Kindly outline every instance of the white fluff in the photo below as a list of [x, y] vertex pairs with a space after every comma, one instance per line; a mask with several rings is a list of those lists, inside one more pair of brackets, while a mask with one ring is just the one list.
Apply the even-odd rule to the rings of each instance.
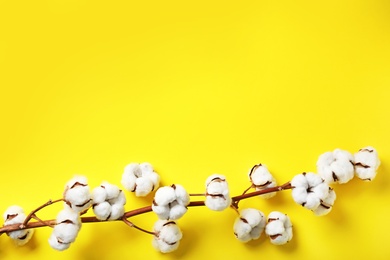
[[118, 219], [123, 216], [124, 212], [124, 207], [126, 200], [124, 193], [115, 185], [111, 184], [107, 182], [103, 182], [100, 186], [95, 188], [92, 193], [92, 197], [93, 209], [94, 213], [99, 220], [114, 220]]
[[292, 224], [289, 217], [286, 215], [282, 213], [275, 211], [269, 214], [268, 218], [268, 222], [265, 228], [265, 232], [270, 239], [270, 242], [276, 245], [282, 245], [288, 242], [292, 239], [293, 235], [292, 228]]
[[352, 179], [354, 175], [354, 160], [353, 156], [348, 152], [340, 149], [336, 149], [332, 152], [327, 152], [319, 156], [317, 163], [317, 168], [318, 172], [323, 179], [328, 183], [339, 183], [341, 184], [346, 183]]
[[[257, 164], [259, 165], [255, 165], [249, 172], [248, 175], [250, 180], [257, 191], [277, 186], [277, 184], [274, 178], [266, 166], [267, 165]], [[259, 196], [265, 199], [271, 198], [272, 197], [276, 195], [276, 192], [272, 192], [270, 193], [259, 195]]]
[[237, 239], [242, 242], [249, 242], [247, 241], [258, 239], [263, 231], [265, 226], [266, 221], [264, 215], [261, 211], [254, 209], [246, 209], [241, 211], [240, 216], [236, 219], [233, 227], [234, 233]]
[[152, 246], [153, 244], [154, 248], [163, 253], [168, 253], [173, 251], [177, 249], [180, 243], [180, 241], [182, 237], [182, 232], [174, 221], [160, 220], [159, 220], [154, 224], [154, 229], [155, 235], [152, 241]]
[[[15, 205], [8, 207], [3, 215], [4, 221], [4, 226], [16, 224], [22, 224], [26, 218], [26, 216], [23, 209], [19, 206]], [[16, 245], [20, 246], [24, 245], [31, 239], [34, 232], [34, 230], [32, 229], [25, 229], [23, 230], [17, 230], [12, 232], [8, 232], [7, 235], [14, 241]]]
[[224, 176], [222, 175], [217, 174], [213, 174], [206, 179], [206, 196], [205, 205], [212, 210], [219, 211], [221, 211], [225, 209], [230, 206], [231, 200], [231, 199], [229, 195], [229, 191], [228, 184]]
[[125, 167], [121, 182], [125, 189], [129, 191], [134, 192], [137, 197], [147, 196], [149, 193], [158, 188], [160, 179], [159, 175], [154, 171], [152, 165], [148, 163], [140, 163], [142, 164], [135, 163], [131, 163]]
[[180, 185], [175, 184], [171, 186], [166, 186], [159, 188], [156, 192], [153, 202], [152, 206], [152, 210], [156, 213], [159, 219], [168, 220], [176, 220], [182, 217], [187, 211], [187, 205], [189, 204], [190, 200], [189, 196], [186, 190]]
[[359, 178], [366, 181], [370, 181], [374, 179], [376, 176], [378, 167], [380, 166], [380, 159], [379, 159], [377, 151], [373, 147], [369, 146], [361, 149], [356, 153], [354, 155], [355, 174]]
[[56, 220], [56, 224], [53, 229], [53, 231], [49, 239], [49, 243], [52, 248], [61, 251], [69, 248], [70, 244], [74, 242], [76, 238], [81, 227], [81, 219], [79, 213], [69, 208], [65, 208], [58, 214]]
[[332, 188], [329, 188], [328, 196], [325, 199], [321, 200], [321, 202], [319, 206], [315, 209], [313, 210], [314, 214], [318, 216], [322, 216], [328, 214], [332, 209], [334, 202], [336, 198], [336, 194]]
[[69, 181], [68, 182], [65, 187], [64, 195], [63, 195], [65, 203], [72, 209], [75, 211], [80, 212], [90, 207], [91, 203], [91, 195], [89, 191], [89, 187], [87, 181], [87, 179], [83, 176], [75, 176], [74, 178]]
[[328, 195], [329, 190], [329, 186], [319, 175], [310, 172], [297, 175], [292, 179], [291, 184], [293, 188], [292, 191], [292, 195], [295, 202], [301, 205], [310, 210], [314, 210], [320, 205], [321, 201], [325, 199]]

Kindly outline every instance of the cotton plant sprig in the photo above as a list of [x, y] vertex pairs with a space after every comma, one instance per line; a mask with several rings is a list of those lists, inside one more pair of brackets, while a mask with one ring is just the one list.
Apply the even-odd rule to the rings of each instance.
[[[248, 176], [251, 185], [241, 195], [230, 196], [229, 186], [226, 176], [219, 174], [212, 174], [205, 180], [205, 191], [201, 193], [188, 193], [183, 186], [176, 184], [159, 188], [160, 177], [149, 163], [131, 163], [125, 167], [121, 182], [126, 191], [132, 192], [138, 197], [143, 197], [155, 191], [153, 201], [151, 205], [129, 211], [125, 211], [126, 198], [124, 192], [118, 186], [104, 181], [91, 192], [87, 179], [83, 176], [76, 176], [66, 183], [62, 198], [57, 200], [50, 200], [32, 211], [26, 216], [22, 208], [16, 205], [9, 207], [3, 215], [4, 224], [0, 231], [0, 235], [5, 233], [18, 245], [24, 245], [32, 238], [35, 228], [44, 227], [54, 228], [48, 240], [49, 244], [52, 248], [60, 251], [68, 249], [75, 241], [84, 223], [102, 223], [110, 221], [121, 221], [128, 226], [153, 236], [152, 244], [155, 249], [163, 253], [170, 253], [178, 248], [183, 235], [177, 222], [187, 211], [188, 207], [204, 206], [214, 211], [222, 211], [230, 207], [237, 213], [237, 217], [232, 226], [234, 236], [243, 243], [260, 238], [263, 231], [273, 245], [282, 245], [288, 243], [293, 237], [293, 225], [290, 218], [287, 214], [276, 211], [269, 213], [267, 218], [263, 212], [256, 208], [239, 209], [239, 201], [254, 197], [260, 197], [264, 199], [271, 199], [278, 191], [291, 190], [292, 197], [295, 202], [318, 216], [327, 215], [332, 209], [336, 199], [336, 194], [332, 185], [347, 183], [355, 176], [365, 181], [372, 181], [376, 176], [380, 161], [376, 150], [370, 146], [361, 149], [353, 154], [343, 150], [339, 149], [320, 155], [317, 162], [317, 169], [318, 173], [306, 172], [298, 174], [289, 181], [282, 185], [277, 185], [275, 179], [264, 164], [258, 164], [249, 169]], [[143, 214], [154, 211], [158, 219], [155, 223], [152, 231], [139, 227], [129, 220], [133, 216]], [[36, 214], [46, 207], [59, 202], [63, 202], [64, 207], [58, 214], [55, 219], [43, 220]], [[91, 208], [95, 216], [84, 216]], [[202, 196], [203, 200], [190, 200]]]

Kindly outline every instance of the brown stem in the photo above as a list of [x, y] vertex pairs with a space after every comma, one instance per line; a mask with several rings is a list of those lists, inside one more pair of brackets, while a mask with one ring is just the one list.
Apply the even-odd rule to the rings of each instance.
[[29, 213], [24, 221], [21, 225], [20, 227], [23, 228], [27, 227], [26, 226], [33, 216], [35, 216], [35, 213], [44, 208], [50, 205], [58, 202], [63, 201], [63, 199], [59, 199], [57, 200], [53, 200], [55, 201], [50, 200], [37, 208]]
[[139, 227], [134, 224], [124, 217], [123, 216], [122, 221], [129, 226], [137, 229], [145, 233], [153, 235], [157, 235], [155, 234], [157, 233], [149, 231]]
[[[52, 227], [56, 225], [56, 219], [48, 220], [40, 220], [39, 217], [37, 222], [30, 222], [31, 218], [37, 218], [35, 215], [36, 212], [45, 207], [57, 202], [62, 201], [62, 199], [58, 200], [52, 201], [47, 202], [31, 212], [30, 212], [23, 224], [15, 224], [3, 226], [0, 230], [0, 235], [14, 231], [26, 229], [38, 228], [43, 227], [50, 226]], [[283, 185], [258, 191], [247, 193], [237, 196], [232, 197], [232, 201], [231, 205], [234, 209], [238, 210], [238, 202], [245, 199], [260, 195], [265, 194], [272, 192], [276, 192], [293, 188], [289, 181]], [[143, 230], [126, 219], [128, 218], [153, 211], [151, 206], [144, 207], [125, 212], [122, 218], [115, 220], [118, 221], [123, 221], [130, 226], [150, 234], [150, 231]], [[87, 217], [81, 217], [81, 222], [85, 223], [108, 222], [106, 221], [102, 221], [93, 216]], [[186, 206], [191, 207], [204, 206], [206, 202], [202, 201], [192, 201]]]

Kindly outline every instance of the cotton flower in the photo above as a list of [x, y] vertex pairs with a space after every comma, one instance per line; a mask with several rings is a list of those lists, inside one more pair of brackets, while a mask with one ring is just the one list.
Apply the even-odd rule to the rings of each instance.
[[163, 253], [167, 253], [171, 252], [175, 250], [179, 247], [180, 241], [182, 238], [182, 232], [174, 221], [160, 220], [159, 220], [154, 224], [154, 229], [155, 235], [152, 241], [152, 246], [153, 244], [154, 248]]
[[79, 214], [75, 211], [69, 208], [65, 208], [58, 214], [56, 220], [56, 224], [53, 229], [53, 231], [49, 239], [49, 243], [52, 248], [57, 250], [62, 251], [70, 247], [70, 244], [75, 241], [76, 238], [81, 227], [81, 220]]
[[355, 172], [356, 176], [361, 179], [366, 181], [370, 181], [374, 179], [377, 173], [377, 170], [380, 165], [380, 161], [377, 152], [373, 147], [369, 146], [359, 150], [358, 152], [354, 154], [354, 158]]
[[[9, 207], [8, 207], [4, 214], [3, 213], [4, 222], [4, 226], [16, 224], [22, 224], [26, 218], [26, 216], [23, 210], [20, 206], [14, 205]], [[35, 230], [31, 229], [25, 229], [23, 230], [18, 230], [10, 232], [6, 234], [19, 246], [25, 245], [31, 238]]]
[[212, 210], [219, 211], [221, 211], [225, 209], [230, 206], [231, 200], [231, 199], [229, 195], [229, 191], [228, 184], [224, 176], [222, 175], [217, 174], [213, 174], [206, 179], [206, 196], [205, 205]]
[[107, 182], [103, 182], [100, 186], [95, 188], [92, 193], [93, 209], [94, 213], [99, 220], [114, 220], [118, 219], [123, 216], [124, 212], [124, 207], [126, 200], [124, 193], [115, 185], [111, 184]]
[[159, 219], [170, 220], [176, 220], [182, 217], [187, 211], [187, 206], [190, 202], [190, 198], [187, 192], [181, 185], [174, 184], [170, 186], [166, 186], [159, 188], [156, 192], [153, 202], [152, 206], [152, 210], [158, 215]]
[[268, 237], [269, 235], [270, 241], [271, 243], [277, 245], [281, 245], [285, 244], [291, 240], [293, 236], [292, 228], [292, 224], [289, 217], [285, 214], [275, 211], [269, 214], [268, 218], [268, 222], [265, 228], [265, 232]]
[[82, 176], [75, 176], [74, 178], [69, 181], [68, 182], [65, 187], [65, 190], [63, 196], [65, 203], [73, 210], [77, 212], [81, 212], [89, 208], [91, 204], [92, 200], [90, 195], [89, 188], [86, 177]]
[[329, 194], [329, 186], [319, 175], [309, 172], [307, 173], [303, 173], [295, 176], [291, 181], [291, 186], [293, 187], [292, 191], [292, 195], [295, 202], [301, 205], [310, 210], [314, 210], [321, 205], [321, 201], [326, 199]]
[[348, 152], [340, 149], [336, 149], [332, 152], [327, 152], [319, 156], [317, 163], [317, 170], [320, 176], [328, 183], [337, 183], [341, 184], [346, 183], [351, 180], [354, 176], [354, 160], [353, 156]]
[[313, 210], [314, 214], [318, 216], [322, 216], [328, 214], [332, 209], [334, 202], [336, 198], [336, 194], [333, 189], [329, 187], [328, 194], [326, 197], [327, 198], [322, 199], [319, 206]]
[[[248, 175], [250, 180], [257, 191], [262, 190], [273, 187], [276, 187], [276, 182], [274, 178], [269, 171], [265, 165], [259, 164], [253, 167], [250, 171]], [[270, 198], [276, 195], [276, 192], [272, 192], [270, 193], [259, 195], [259, 196], [266, 199]]]
[[158, 188], [160, 179], [159, 175], [154, 171], [152, 165], [148, 163], [140, 163], [142, 164], [135, 163], [131, 163], [125, 167], [121, 182], [125, 189], [129, 191], [134, 192], [137, 197], [142, 197], [147, 195], [154, 190]]
[[240, 216], [236, 219], [233, 227], [234, 233], [238, 240], [245, 243], [251, 240], [254, 240], [259, 238], [264, 229], [266, 222], [264, 214], [260, 211], [252, 208], [248, 208], [241, 211]]

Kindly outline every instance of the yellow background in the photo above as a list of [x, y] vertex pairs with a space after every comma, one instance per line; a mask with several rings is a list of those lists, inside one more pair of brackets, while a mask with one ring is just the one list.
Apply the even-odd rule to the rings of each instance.
[[[366, 145], [377, 147], [382, 163], [378, 177], [370, 184], [356, 180], [335, 188], [338, 197], [333, 210], [329, 215], [319, 218], [293, 202], [289, 190], [268, 201], [254, 198], [241, 202], [241, 208], [255, 207], [267, 214], [276, 209], [288, 214], [294, 225], [294, 239], [286, 246], [274, 246], [265, 238], [244, 245], [235, 239], [232, 229], [235, 211], [213, 212], [205, 208], [191, 208], [179, 222], [184, 236], [178, 251], [164, 256], [151, 247], [151, 237], [119, 223], [84, 224], [75, 243], [66, 252], [56, 252], [47, 243], [51, 228], [39, 228], [29, 245], [17, 249], [5, 235], [0, 237], [0, 259], [193, 259], [224, 259], [228, 257], [270, 259], [369, 259], [389, 259], [388, 238], [390, 228], [388, 224], [390, 192], [389, 163], [390, 34], [389, 1], [282, 1], [108, 1], [62, 0], [10, 1], [0, 0], [0, 209], [3, 213], [9, 205], [17, 204], [29, 211], [48, 200], [60, 198], [66, 181], [78, 173], [88, 177], [91, 189], [106, 180], [119, 185], [123, 168], [128, 162], [151, 162], [162, 178], [162, 185], [181, 184], [191, 193], [204, 192], [204, 180], [212, 173], [221, 173], [227, 177], [232, 195], [239, 195], [248, 185], [247, 172], [253, 165], [261, 162], [267, 165], [280, 184], [305, 171], [315, 171], [316, 160], [321, 153], [339, 148], [354, 152]], [[132, 219], [139, 226], [150, 230], [157, 218], [152, 212]], [[128, 194], [127, 210], [149, 205], [154, 197], [138, 198]], [[42, 211], [39, 216], [45, 219], [54, 218], [62, 205], [56, 205]]]

